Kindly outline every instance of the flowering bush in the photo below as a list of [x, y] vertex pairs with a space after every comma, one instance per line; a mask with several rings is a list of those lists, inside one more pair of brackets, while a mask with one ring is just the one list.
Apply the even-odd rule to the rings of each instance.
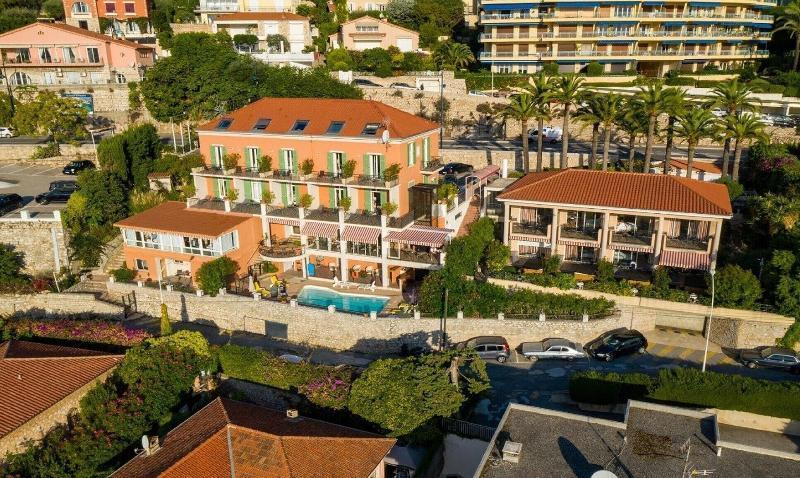
[[7, 325], [13, 336], [33, 336], [90, 342], [101, 343], [124, 346], [132, 346], [140, 344], [146, 339], [152, 337], [146, 330], [125, 328], [121, 323], [104, 320], [53, 319], [47, 320], [21, 319], [9, 321]]
[[298, 391], [312, 402], [317, 405], [333, 409], [342, 409], [346, 407], [348, 399], [351, 382], [351, 375], [349, 371], [344, 370], [342, 371], [329, 371], [322, 377], [312, 380], [305, 385], [298, 387]]

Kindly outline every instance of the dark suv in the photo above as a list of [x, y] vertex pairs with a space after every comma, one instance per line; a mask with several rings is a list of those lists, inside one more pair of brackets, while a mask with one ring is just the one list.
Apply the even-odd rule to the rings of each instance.
[[56, 190], [54, 189], [59, 189], [75, 191], [78, 189], [78, 185], [76, 181], [68, 180], [60, 180], [58, 181], [54, 181], [50, 183], [49, 187], [49, 191]]
[[623, 328], [610, 331], [603, 334], [599, 337], [586, 345], [585, 350], [591, 356], [599, 360], [603, 360], [609, 362], [620, 356], [636, 353], [644, 353], [648, 345], [646, 338], [638, 331], [630, 329]]
[[13, 193], [9, 194], [0, 194], [0, 216], [19, 208], [23, 205], [23, 199], [20, 195]]
[[463, 163], [458, 163], [456, 162], [447, 164], [438, 172], [442, 175], [457, 175], [465, 173], [470, 173], [475, 169], [471, 165]]
[[759, 348], [748, 350], [743, 350], [740, 354], [740, 361], [746, 366], [750, 368], [763, 367], [781, 369], [790, 371], [794, 373], [800, 373], [800, 360], [793, 350], [775, 347], [759, 347]]
[[75, 191], [68, 189], [62, 189], [58, 188], [38, 195], [35, 198], [36, 203], [43, 205], [46, 205], [50, 203], [66, 203]]
[[487, 360], [492, 359], [502, 363], [506, 361], [510, 355], [510, 348], [506, 339], [501, 336], [479, 336], [460, 343], [456, 344], [456, 348], [459, 350], [470, 348], [475, 350], [480, 358]]
[[63, 168], [62, 173], [66, 175], [76, 175], [82, 171], [89, 169], [94, 169], [95, 167], [94, 162], [87, 160], [79, 160], [77, 161], [73, 161], [68, 164]]

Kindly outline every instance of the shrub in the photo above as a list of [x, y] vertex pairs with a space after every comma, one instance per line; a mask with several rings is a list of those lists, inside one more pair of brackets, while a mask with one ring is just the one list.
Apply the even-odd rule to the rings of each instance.
[[58, 143], [54, 142], [50, 142], [45, 145], [36, 147], [32, 154], [31, 159], [43, 159], [47, 158], [60, 156], [60, 149]]
[[230, 344], [225, 344], [217, 350], [217, 357], [221, 370], [224, 374], [234, 378], [255, 383], [266, 384], [266, 353], [257, 349]]
[[125, 328], [121, 323], [105, 320], [50, 319], [37, 320], [33, 319], [13, 319], [5, 323], [6, 332], [16, 337], [40, 337], [69, 340], [92, 343], [99, 343], [124, 346], [131, 346], [140, 344], [151, 335], [146, 330]]
[[197, 280], [200, 287], [205, 293], [211, 296], [216, 296], [221, 288], [225, 287], [230, 276], [234, 274], [238, 268], [238, 264], [234, 261], [227, 257], [221, 257], [204, 264], [200, 267], [197, 273]]
[[398, 207], [396, 203], [388, 202], [385, 203], [381, 205], [381, 210], [382, 214], [386, 216], [390, 216], [395, 213]]
[[299, 198], [298, 205], [301, 207], [307, 209], [311, 207], [313, 203], [314, 199], [314, 197], [308, 194], [304, 194]]
[[123, 264], [121, 267], [112, 271], [112, 275], [115, 279], [115, 281], [124, 283], [127, 282], [132, 282], [136, 275], [136, 272], [128, 268], [126, 264]]
[[234, 187], [230, 187], [227, 191], [225, 195], [225, 198], [229, 201], [233, 202], [237, 200], [238, 198], [238, 190]]
[[274, 202], [275, 198], [275, 194], [271, 191], [269, 189], [265, 189], [262, 191], [261, 202], [262, 202], [267, 205], [271, 205]]
[[321, 377], [312, 379], [311, 381], [298, 387], [298, 392], [306, 397], [311, 402], [317, 405], [338, 410], [346, 407], [348, 400], [352, 377], [352, 372], [348, 369], [332, 370], [327, 372]]
[[612, 263], [605, 259], [601, 259], [601, 260], [597, 262], [596, 269], [596, 281], [602, 283], [606, 283], [615, 282], [614, 268]]
[[172, 329], [168, 313], [167, 305], [162, 303], [161, 305], [160, 328], [160, 332], [161, 336], [166, 336], [172, 334]]
[[546, 257], [543, 262], [543, 270], [544, 274], [557, 274], [560, 272], [561, 260], [561, 256], [557, 254], [552, 254]]
[[691, 77], [675, 76], [677, 77], [667, 78], [664, 84], [671, 86], [695, 86], [696, 83], [702, 83]]
[[233, 41], [235, 46], [240, 49], [245, 48], [254, 49], [258, 44], [258, 37], [253, 34], [237, 34], [233, 36]]
[[[761, 296], [761, 287], [757, 277], [750, 271], [744, 269], [737, 265], [726, 265], [717, 272], [715, 284], [715, 297], [718, 304], [725, 307], [752, 308], [756, 302]], [[710, 291], [711, 285], [711, 279], [709, 275], [707, 278], [707, 284]]]
[[26, 277], [22, 273], [22, 269], [25, 263], [23, 254], [14, 250], [12, 246], [0, 244], [0, 291], [15, 291], [21, 289], [27, 281]]
[[399, 177], [399, 173], [401, 169], [398, 163], [393, 163], [385, 168], [383, 172], [383, 180], [386, 182], [391, 182], [396, 181]]
[[343, 196], [339, 201], [339, 206], [343, 211], [348, 212], [350, 209], [352, 205], [352, 199], [348, 196]]
[[648, 375], [637, 373], [620, 374], [616, 373], [607, 373], [591, 370], [574, 372], [570, 377], [569, 384], [570, 397], [577, 402], [607, 405], [611, 404], [624, 403], [629, 399], [640, 400], [646, 397], [649, 388], [653, 383], [653, 379]]
[[744, 186], [740, 183], [735, 181], [729, 177], [721, 178], [716, 181], [716, 182], [721, 184], [725, 184], [728, 190], [730, 200], [733, 201], [743, 194], [744, 190]]
[[262, 173], [266, 173], [272, 171], [272, 165], [273, 161], [272, 157], [268, 155], [264, 155], [259, 159], [258, 166], [258, 170]]
[[356, 160], [347, 160], [342, 166], [342, 174], [343, 178], [351, 178], [355, 172], [356, 164]]
[[588, 64], [586, 68], [586, 76], [602, 76], [604, 71], [603, 65], [598, 62], [594, 61]]
[[559, 69], [558, 64], [552, 62], [548, 62], [543, 64], [542, 70], [546, 75], [551, 76], [558, 75], [559, 71]]
[[240, 155], [237, 153], [228, 153], [223, 156], [223, 166], [225, 170], [237, 169], [240, 158]]
[[303, 174], [306, 175], [311, 175], [313, 172], [314, 167], [314, 163], [313, 159], [309, 158], [306, 159], [301, 162], [300, 167], [300, 168]]

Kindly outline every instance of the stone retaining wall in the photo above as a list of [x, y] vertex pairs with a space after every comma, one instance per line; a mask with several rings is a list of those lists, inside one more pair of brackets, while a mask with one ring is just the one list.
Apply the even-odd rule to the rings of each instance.
[[124, 310], [122, 306], [98, 300], [93, 294], [83, 293], [44, 293], [40, 294], [12, 295], [0, 295], [0, 315], [37, 318], [52, 316], [83, 316], [87, 317], [98, 316], [110, 317], [119, 320], [124, 319]]
[[75, 146], [68, 144], [61, 144], [60, 149], [61, 155], [53, 158], [35, 159], [31, 159], [35, 150], [44, 145], [38, 144], [9, 144], [5, 143], [0, 145], [0, 164], [9, 163], [32, 164], [42, 165], [52, 167], [62, 167], [71, 161], [77, 159], [89, 159], [94, 161], [95, 157], [94, 147], [90, 144]]
[[[376, 319], [340, 312], [331, 313], [315, 308], [255, 300], [238, 296], [198, 297], [192, 293], [164, 292], [164, 299], [173, 320], [178, 320], [205, 323], [226, 330], [236, 330], [265, 335], [294, 342], [345, 350], [365, 352], [397, 352], [403, 344], [412, 347], [431, 347], [440, 340], [440, 324], [437, 318], [380, 318]], [[649, 311], [635, 314], [631, 308], [609, 318], [583, 322], [579, 320], [554, 321], [481, 319], [468, 318], [447, 320], [447, 337], [454, 343], [481, 335], [503, 335], [514, 348], [520, 342], [538, 340], [554, 336], [565, 336], [578, 341], [588, 341], [608, 330], [619, 327], [633, 327], [643, 330], [652, 330], [655, 318]], [[129, 284], [109, 283], [109, 293], [123, 295], [134, 291], [136, 311], [156, 317], [160, 314], [159, 290]]]
[[30, 219], [8, 218], [0, 218], [0, 244], [12, 246], [16, 251], [23, 253], [24, 257], [24, 272], [31, 274], [46, 274], [51, 275], [53, 271], [58, 271], [63, 267], [69, 266], [68, 253], [67, 234], [60, 219], [51, 217], [43, 219], [35, 218]]

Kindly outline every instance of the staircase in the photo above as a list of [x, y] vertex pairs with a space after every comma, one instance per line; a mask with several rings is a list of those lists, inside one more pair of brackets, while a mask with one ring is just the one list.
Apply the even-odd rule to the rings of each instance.
[[121, 239], [108, 243], [107, 250], [106, 261], [100, 267], [97, 272], [104, 275], [108, 275], [112, 271], [120, 268], [125, 264], [124, 249]]
[[480, 200], [476, 198], [473, 198], [467, 210], [464, 214], [462, 221], [457, 234], [457, 237], [461, 237], [466, 235], [469, 231], [469, 226], [479, 218], [480, 212]]

